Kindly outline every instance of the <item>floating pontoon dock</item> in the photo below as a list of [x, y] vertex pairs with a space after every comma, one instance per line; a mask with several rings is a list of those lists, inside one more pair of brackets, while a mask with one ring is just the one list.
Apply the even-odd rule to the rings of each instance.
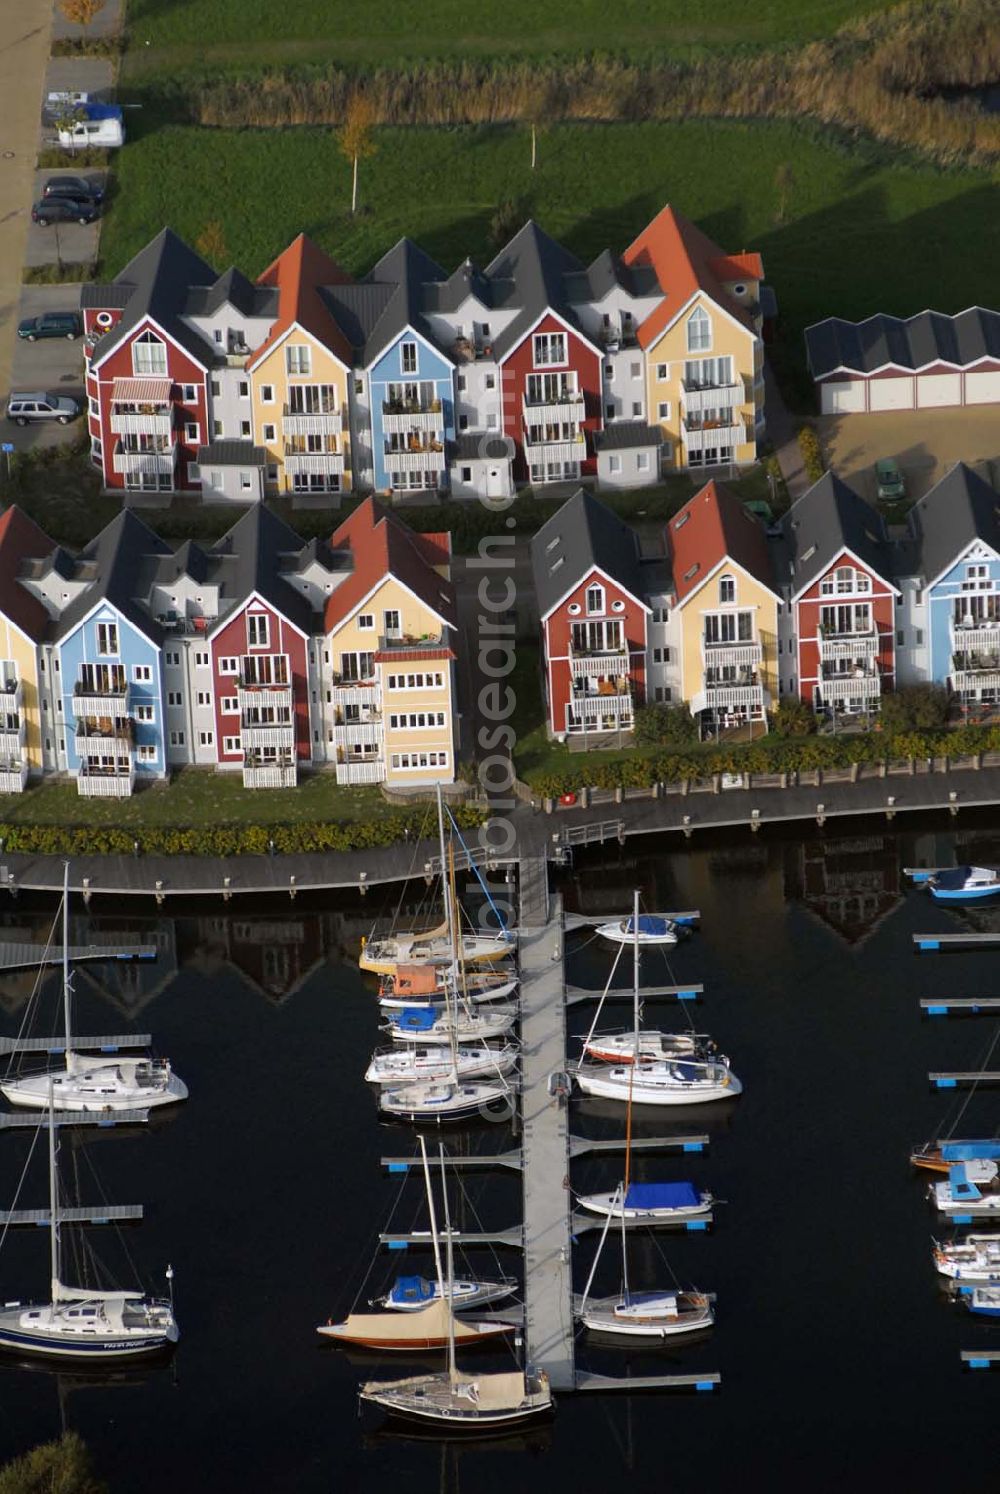
[[949, 997], [945, 998], [921, 998], [919, 1007], [929, 1016], [946, 1016], [952, 1013], [974, 1015], [1000, 1011], [1000, 997], [958, 998]]

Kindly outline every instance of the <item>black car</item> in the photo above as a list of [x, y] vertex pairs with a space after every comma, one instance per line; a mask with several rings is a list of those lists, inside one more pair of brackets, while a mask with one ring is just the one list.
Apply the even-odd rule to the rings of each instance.
[[100, 206], [92, 200], [54, 196], [35, 203], [32, 208], [32, 221], [42, 226], [58, 222], [76, 222], [83, 225], [91, 223], [100, 216]]
[[97, 202], [102, 201], [104, 193], [101, 184], [79, 176], [62, 175], [50, 177], [43, 187], [43, 199], [55, 197]]

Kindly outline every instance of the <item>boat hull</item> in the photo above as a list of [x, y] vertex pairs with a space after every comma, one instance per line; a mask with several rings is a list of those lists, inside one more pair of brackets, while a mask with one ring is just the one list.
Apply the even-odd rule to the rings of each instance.
[[517, 1060], [517, 1050], [485, 1049], [474, 1057], [459, 1050], [457, 1063], [453, 1064], [450, 1053], [443, 1054], [439, 1059], [421, 1062], [421, 1049], [398, 1050], [398, 1061], [393, 1062], [394, 1054], [387, 1063], [372, 1062], [365, 1074], [365, 1080], [375, 1085], [395, 1088], [407, 1084], [432, 1084], [446, 1081], [454, 1070], [460, 1080], [504, 1076], [512, 1072]]
[[619, 1201], [621, 1195], [619, 1191], [615, 1193], [577, 1197], [577, 1202], [581, 1208], [604, 1217], [610, 1216], [616, 1220], [621, 1220], [624, 1215], [625, 1222], [644, 1223], [668, 1223], [707, 1215], [712, 1209], [713, 1199], [711, 1194], [702, 1194], [698, 1204], [690, 1206], [651, 1208], [623, 1207]]
[[743, 1089], [740, 1081], [728, 1071], [715, 1082], [652, 1081], [642, 1077], [642, 1065], [630, 1065], [613, 1068], [579, 1069], [574, 1076], [583, 1094], [599, 1098], [611, 1099], [636, 1105], [665, 1106], [687, 1106], [731, 1099], [739, 1095]]
[[0, 1092], [14, 1107], [38, 1110], [48, 1109], [51, 1101], [54, 1110], [99, 1113], [156, 1108], [185, 1101], [189, 1095], [186, 1085], [173, 1073], [163, 1088], [128, 1087], [115, 1092], [96, 1093], [72, 1082], [64, 1082], [58, 1089], [50, 1082], [49, 1075], [43, 1073], [16, 1080], [0, 1083]]
[[448, 1122], [495, 1114], [494, 1108], [502, 1103], [509, 1106], [511, 1102], [510, 1092], [505, 1088], [482, 1085], [459, 1086], [438, 1098], [416, 1095], [412, 1092], [423, 1086], [411, 1085], [395, 1090], [383, 1090], [379, 1097], [379, 1107], [384, 1114], [414, 1122]]
[[714, 1324], [714, 1314], [711, 1307], [707, 1305], [681, 1311], [672, 1317], [665, 1317], [651, 1312], [648, 1316], [632, 1315], [626, 1317], [616, 1310], [625, 1305], [619, 1297], [591, 1303], [581, 1311], [580, 1320], [588, 1330], [605, 1335], [631, 1339], [662, 1340], [672, 1339], [708, 1329]]
[[[357, 1348], [382, 1352], [416, 1353], [448, 1348], [448, 1333], [421, 1337], [401, 1335], [399, 1339], [387, 1338], [370, 1338], [361, 1333], [338, 1331], [342, 1325], [321, 1325], [316, 1330], [322, 1337]], [[476, 1343], [491, 1340], [514, 1331], [511, 1324], [503, 1324], [495, 1327], [487, 1327], [477, 1330], [475, 1334], [459, 1335], [459, 1341], [464, 1348]]]
[[968, 887], [964, 889], [952, 890], [936, 888], [932, 883], [928, 883], [932, 898], [936, 901], [944, 903], [967, 903], [1000, 897], [1000, 883], [983, 888]]
[[[500, 1282], [478, 1283], [455, 1281], [453, 1293], [444, 1292], [444, 1298], [456, 1313], [473, 1309], [501, 1300], [513, 1294], [517, 1287], [517, 1282], [511, 1279]], [[433, 1296], [427, 1299], [407, 1301], [395, 1299], [389, 1294], [376, 1300], [378, 1305], [389, 1310], [405, 1313], [418, 1312], [440, 1296], [435, 1282], [433, 1286]]]

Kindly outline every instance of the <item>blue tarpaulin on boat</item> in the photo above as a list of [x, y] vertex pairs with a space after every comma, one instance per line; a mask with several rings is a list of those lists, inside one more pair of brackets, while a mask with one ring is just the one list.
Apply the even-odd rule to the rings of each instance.
[[[638, 929], [640, 934], [656, 936], [662, 936], [669, 932], [671, 928], [670, 921], [662, 917], [654, 915], [640, 915], [638, 921]], [[629, 934], [634, 932], [633, 920], [630, 916], [626, 924], [626, 930]]]
[[398, 1024], [400, 1028], [416, 1031], [423, 1031], [431, 1029], [437, 1018], [437, 1012], [432, 1008], [404, 1008], [399, 1018]]
[[952, 1200], [957, 1201], [973, 1201], [981, 1198], [981, 1194], [976, 1185], [968, 1180], [964, 1164], [960, 1163], [949, 1168], [949, 1179], [951, 1186]]
[[953, 1162], [976, 1159], [1000, 1159], [1000, 1141], [980, 1141], [978, 1142], [954, 1143], [943, 1145], [941, 1150], [943, 1160]]
[[973, 868], [967, 865], [939, 872], [933, 879], [934, 886], [947, 890], [959, 890], [964, 886]]
[[421, 1276], [400, 1276], [391, 1291], [391, 1300], [398, 1302], [428, 1301], [434, 1296], [434, 1285]]
[[692, 1082], [704, 1076], [703, 1069], [696, 1065], [684, 1062], [677, 1062], [674, 1066], [678, 1076], [685, 1081]]
[[642, 1182], [629, 1184], [625, 1197], [625, 1207], [641, 1209], [695, 1207], [700, 1204], [700, 1194], [691, 1182], [673, 1182], [669, 1183]]
[[121, 120], [123, 116], [121, 106], [99, 103], [89, 102], [82, 107], [82, 112], [87, 120], [96, 121], [106, 119], [112, 119]]

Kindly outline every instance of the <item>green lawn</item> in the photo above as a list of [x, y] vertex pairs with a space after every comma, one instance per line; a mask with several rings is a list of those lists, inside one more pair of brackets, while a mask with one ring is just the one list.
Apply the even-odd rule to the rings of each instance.
[[659, 0], [619, 0], [612, 11], [600, 0], [480, 0], [474, 8], [460, 0], [396, 0], [378, 5], [357, 4], [357, 0], [304, 0], [285, 8], [269, 0], [129, 0], [129, 53], [125, 71], [237, 64], [330, 60], [351, 65], [392, 64], [408, 66], [426, 57], [605, 52], [642, 56], [736, 46], [792, 45], [830, 34], [853, 17], [889, 9], [889, 0]]
[[170, 783], [150, 786], [125, 799], [82, 798], [73, 783], [42, 783], [18, 795], [0, 796], [0, 822], [29, 825], [93, 825], [134, 828], [138, 835], [145, 826], [180, 828], [247, 824], [264, 825], [298, 822], [365, 822], [383, 818], [388, 809], [377, 787], [338, 786], [332, 773], [314, 774], [301, 779], [297, 790], [244, 790], [240, 774], [216, 774], [210, 770], [186, 769], [176, 771]]
[[[938, 169], [894, 157], [865, 144], [846, 145], [810, 126], [770, 122], [695, 122], [604, 126], [564, 125], [540, 137], [538, 169], [530, 172], [528, 134], [521, 128], [380, 130], [377, 156], [361, 165], [361, 213], [349, 217], [349, 166], [326, 130], [217, 131], [156, 124], [148, 114], [118, 161], [116, 196], [101, 231], [105, 273], [114, 273], [165, 221], [192, 240], [210, 219], [221, 221], [230, 257], [254, 276], [303, 228], [353, 272], [363, 272], [400, 236], [408, 233], [450, 270], [468, 253], [482, 261], [491, 254], [489, 223], [497, 202], [514, 196], [544, 227], [586, 259], [608, 245], [621, 248], [669, 199], [727, 249], [759, 248], [781, 306], [781, 340], [774, 353], [781, 374], [803, 367], [801, 329], [826, 315], [863, 316], [879, 311], [910, 314], [929, 305], [946, 312], [995, 300], [995, 267], [1000, 255], [1000, 197], [997, 172]], [[787, 197], [787, 222], [778, 224], [775, 172], [785, 161], [793, 164], [796, 182]]]

